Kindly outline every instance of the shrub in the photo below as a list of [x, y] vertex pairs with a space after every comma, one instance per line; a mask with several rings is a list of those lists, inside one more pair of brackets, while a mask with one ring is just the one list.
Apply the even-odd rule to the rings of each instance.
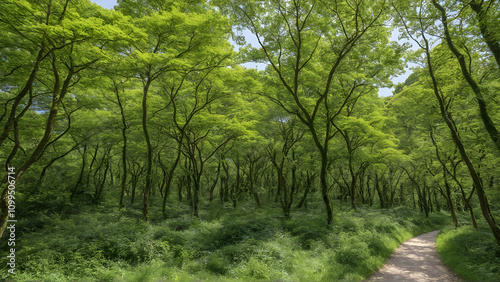
[[268, 280], [270, 279], [269, 272], [270, 272], [266, 264], [260, 260], [252, 257], [247, 263], [246, 266], [245, 272], [246, 275], [255, 279], [262, 280]]
[[[101, 206], [83, 208], [80, 214], [75, 213], [62, 218], [43, 215], [38, 219], [28, 219], [33, 225], [43, 221], [44, 227], [30, 228], [30, 233], [20, 233], [18, 254], [24, 261], [20, 266], [21, 280], [98, 281], [104, 280], [115, 281], [184, 280], [182, 281], [226, 279], [298, 281], [339, 280], [360, 280], [381, 266], [398, 244], [419, 231], [431, 231], [448, 216], [442, 214], [432, 215], [429, 219], [406, 208], [398, 208], [399, 213], [391, 214], [392, 210], [376, 210], [360, 208], [355, 212], [338, 211], [334, 224], [326, 226], [321, 209], [295, 210], [292, 220], [282, 220], [280, 206], [256, 209], [252, 205], [242, 203], [241, 209], [234, 210], [230, 207], [211, 208], [216, 214], [210, 217], [205, 210], [198, 219], [180, 212], [186, 210], [185, 205], [174, 205], [170, 209], [178, 213], [179, 217], [147, 223], [140, 219], [140, 209], [112, 209]], [[489, 269], [496, 269], [492, 264]]]
[[226, 258], [221, 252], [216, 252], [211, 255], [210, 255], [206, 261], [206, 268], [213, 273], [219, 275], [225, 275], [227, 272], [230, 265], [229, 261]]
[[331, 230], [325, 225], [323, 220], [319, 218], [312, 218], [305, 216], [297, 217], [285, 223], [286, 230], [288, 230], [292, 236], [296, 236], [303, 249], [310, 249], [314, 245], [315, 241], [325, 241], [325, 237]]
[[437, 250], [441, 255], [444, 263], [450, 266], [456, 272], [464, 278], [468, 280], [481, 281], [500, 281], [500, 245], [496, 243], [492, 234], [487, 226], [481, 226], [478, 231], [469, 226], [454, 229], [448, 228], [439, 234], [436, 242]]

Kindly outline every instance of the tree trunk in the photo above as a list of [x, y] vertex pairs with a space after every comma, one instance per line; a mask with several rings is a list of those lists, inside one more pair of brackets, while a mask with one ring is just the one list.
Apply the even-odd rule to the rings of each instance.
[[[496, 127], [488, 112], [486, 102], [482, 94], [479, 86], [470, 73], [463, 54], [456, 48], [449, 33], [447, 16], [444, 8], [435, 0], [431, 2], [440, 12], [446, 41], [449, 48], [454, 54], [458, 61], [464, 77], [474, 92], [483, 124], [490, 136], [498, 151], [500, 151], [500, 133]], [[478, 18], [481, 32], [488, 46], [494, 55], [500, 68], [500, 46], [499, 42], [492, 33], [491, 26], [489, 29], [486, 16], [481, 4], [479, 4], [475, 1], [468, 2], [474, 11], [475, 11]]]
[[384, 198], [381, 191], [380, 186], [378, 175], [379, 174], [376, 174], [375, 183], [375, 188], [379, 197], [380, 203], [380, 208], [383, 209], [385, 208], [385, 203]]
[[451, 189], [449, 184], [447, 180], [445, 178], [446, 197], [450, 211], [453, 223], [455, 227], [459, 227], [458, 219], [457, 218], [454, 207], [451, 193]]
[[321, 190], [323, 201], [325, 205], [325, 209], [327, 217], [327, 224], [330, 225], [333, 223], [333, 212], [331, 202], [329, 197], [328, 196], [328, 187], [326, 177], [327, 179], [327, 164], [328, 162], [326, 149], [321, 152], [321, 165], [320, 178]]
[[193, 208], [193, 214], [195, 217], [199, 217], [199, 197], [200, 187], [201, 175], [194, 175], [193, 178], [193, 194], [192, 198]]
[[307, 207], [306, 202], [308, 193], [311, 189], [315, 176], [315, 174], [310, 174], [309, 171], [307, 171], [306, 176], [306, 184], [304, 193], [302, 198], [297, 206], [297, 208], [301, 208], [303, 205], [306, 209]]
[[[14, 121], [17, 120], [16, 116], [16, 112], [18, 107], [21, 103], [22, 99], [31, 91], [32, 91], [32, 87], [36, 77], [40, 63], [44, 59], [45, 55], [45, 45], [42, 40], [42, 43], [33, 67], [26, 83], [23, 88], [20, 92], [16, 97], [12, 106], [11, 107], [10, 113], [4, 127], [1, 135], [0, 136], [0, 147], [8, 137], [10, 133], [11, 128], [14, 124]], [[2, 117], [0, 121], [4, 118]]]
[[131, 199], [131, 205], [133, 205], [135, 200], [135, 196], [137, 183], [138, 180], [136, 175], [133, 175], [131, 180], [132, 184]]
[[[427, 63], [433, 86], [434, 93], [438, 101], [441, 113], [441, 114], [451, 133], [453, 141], [457, 147], [462, 158], [468, 169], [469, 173], [476, 188], [478, 198], [483, 216], [486, 220], [497, 242], [500, 243], [500, 227], [496, 224], [494, 219], [490, 212], [489, 206], [483, 186], [478, 174], [468, 155], [451, 118], [451, 114], [446, 110], [444, 102], [439, 92], [437, 81], [434, 75], [434, 71], [431, 63], [429, 47], [427, 40], [424, 35], [426, 58], [427, 56]], [[434, 0], [433, 3], [437, 4]]]
[[149, 87], [150, 87], [151, 79], [147, 78], [144, 84], [143, 92], [142, 109], [142, 123], [143, 131], [147, 146], [147, 161], [146, 172], [144, 193], [143, 204], [143, 208], [142, 210], [145, 221], [149, 221], [148, 208], [148, 203], [151, 186], [152, 159], [153, 158], [152, 153], [152, 147], [147, 125], [147, 99]]
[[[24, 172], [34, 163], [38, 160], [45, 150], [45, 149], [51, 138], [55, 121], [57, 116], [58, 108], [65, 96], [68, 92], [74, 73], [72, 69], [69, 69], [61, 87], [59, 74], [56, 67], [55, 55], [51, 63], [54, 74], [54, 86], [52, 96], [52, 105], [46, 122], [44, 134], [35, 149], [29, 157], [16, 171], [16, 183], [20, 179]], [[0, 200], [0, 239], [8, 223], [8, 186], [6, 186], [3, 191]], [[7, 175], [2, 181], [4, 185], [7, 181]]]
[[219, 161], [218, 164], [217, 170], [217, 174], [216, 174], [214, 182], [211, 186], [209, 190], [209, 201], [212, 202], [215, 197], [214, 196], [214, 191], [216, 187], [219, 180], [219, 177], [221, 169], [221, 161]]
[[86, 159], [85, 157], [87, 149], [87, 144], [84, 145], [84, 150], [82, 156], [82, 166], [80, 172], [79, 177], [75, 185], [71, 191], [70, 200], [71, 201], [74, 197], [77, 191], [78, 187], [82, 184], [83, 180], [83, 177], [86, 164]]
[[122, 123], [122, 136], [123, 140], [122, 153], [122, 170], [121, 189], [119, 205], [120, 208], [124, 207], [124, 199], [126, 187], [127, 173], [127, 136], [126, 132], [127, 130], [127, 126], [123, 107], [119, 94], [117, 87], [115, 87], [115, 92], [120, 110]]
[[[167, 199], [170, 192], [171, 184], [174, 177], [174, 173], [177, 166], [180, 160], [181, 154], [181, 143], [178, 144], [178, 145], [176, 158], [173, 164], [171, 165], [170, 169], [167, 174], [167, 178], [166, 182], [164, 195], [162, 207], [162, 211], [165, 217]], [[179, 194], [179, 201], [183, 200], [182, 199], [181, 191], [180, 188], [178, 192]]]
[[355, 189], [357, 181], [357, 176], [355, 172], [354, 171], [352, 163], [352, 155], [351, 157], [352, 151], [350, 151], [349, 154], [350, 154], [348, 160], [349, 158], [349, 169], [351, 177], [350, 189], [351, 199], [351, 203], [352, 209], [356, 211], [357, 210], [355, 202]]
[[[473, 11], [476, 13], [476, 16], [482, 36], [490, 50], [493, 54], [498, 66], [500, 67], [500, 43], [496, 31], [497, 26], [490, 24], [487, 17], [487, 9], [484, 9], [483, 5], [486, 3], [483, 1], [478, 2], [477, 0], [472, 1], [468, 2]], [[493, 2], [492, 0], [488, 2]]]

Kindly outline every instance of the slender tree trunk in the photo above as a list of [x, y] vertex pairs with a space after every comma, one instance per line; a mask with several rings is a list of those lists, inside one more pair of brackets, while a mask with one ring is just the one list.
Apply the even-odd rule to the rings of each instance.
[[446, 197], [450, 211], [453, 223], [455, 227], [459, 227], [458, 219], [457, 218], [454, 207], [451, 193], [451, 189], [449, 184], [447, 180], [445, 178]]
[[369, 173], [367, 176], [366, 184], [368, 196], [368, 201], [369, 207], [372, 207], [373, 203], [373, 198], [370, 186], [370, 182], [371, 178]]
[[[29, 77], [28, 77], [27, 81], [24, 86], [14, 100], [7, 120], [0, 136], [0, 147], [8, 137], [11, 129], [16, 119], [16, 112], [18, 107], [21, 103], [22, 99], [31, 91], [34, 82], [41, 62], [44, 58], [45, 54], [45, 45], [43, 42], [38, 53]], [[3, 119], [3, 115], [1, 120]]]
[[[60, 81], [59, 73], [56, 66], [55, 56], [52, 61], [52, 69], [54, 73], [54, 85], [52, 95], [52, 105], [47, 120], [44, 133], [41, 139], [32, 153], [24, 163], [20, 167], [16, 169], [16, 181], [19, 181], [24, 172], [26, 172], [30, 166], [38, 160], [45, 150], [45, 149], [51, 138], [55, 121], [57, 116], [58, 108], [68, 91], [75, 72], [70, 68], [61, 86]], [[0, 239], [7, 225], [8, 215], [8, 185], [5, 185], [7, 182], [7, 174], [2, 182], [5, 186], [2, 193], [2, 197], [0, 199]]]
[[[170, 192], [171, 184], [174, 177], [174, 173], [177, 166], [180, 160], [181, 154], [181, 143], [178, 144], [178, 145], [176, 158], [173, 164], [171, 165], [170, 169], [167, 174], [167, 178], [165, 191], [163, 200], [162, 211], [165, 217], [167, 199]], [[179, 198], [181, 202], [182, 196], [179, 188], [179, 194], [180, 194]]]
[[240, 167], [238, 162], [236, 162], [236, 182], [231, 186], [233, 186], [231, 190], [231, 197], [233, 205], [234, 210], [235, 209], [237, 208], [238, 198], [240, 190], [240, 183], [241, 179], [240, 172]]
[[228, 202], [229, 200], [229, 176], [230, 178], [229, 169], [229, 165], [224, 161], [222, 164], [225, 174], [225, 179], [221, 182], [221, 186], [223, 182], [224, 183], [223, 196], [223, 202]]
[[[427, 206], [426, 202], [425, 191], [425, 182], [423, 189], [422, 189], [418, 183], [410, 174], [404, 167], [402, 167], [416, 188], [418, 197], [418, 203], [421, 211], [423, 211], [426, 213], [426, 217], [428, 216], [428, 212], [426, 206]], [[416, 206], [414, 195], [414, 192], [412, 192], [413, 202], [414, 208], [415, 210]]]
[[314, 180], [315, 175], [313, 174], [310, 175], [309, 171], [307, 171], [306, 176], [306, 185], [304, 193], [302, 198], [297, 206], [297, 208], [301, 208], [304, 205], [305, 208], [307, 208], [306, 202], [307, 198], [307, 196], [310, 190]]
[[467, 197], [463, 188], [461, 184], [460, 183], [459, 187], [461, 191], [462, 196], [467, 209], [469, 212], [474, 229], [478, 229], [478, 226], [475, 217], [474, 211], [470, 203], [470, 198], [471, 197], [474, 191], [474, 188], [473, 190], [470, 196], [470, 197], [468, 197]]
[[193, 214], [195, 217], [199, 217], [199, 197], [200, 187], [201, 175], [194, 175], [193, 178], [193, 195], [192, 199], [193, 205]]
[[[451, 114], [446, 110], [444, 101], [439, 92], [437, 81], [434, 75], [434, 71], [431, 63], [429, 47], [427, 40], [424, 35], [426, 58], [427, 56], [427, 64], [433, 85], [433, 90], [439, 104], [441, 114], [451, 133], [453, 141], [458, 149], [461, 156], [468, 169], [470, 175], [476, 189], [478, 198], [483, 216], [486, 220], [497, 242], [500, 243], [500, 228], [496, 223], [492, 215], [491, 215], [489, 206], [483, 186], [482, 182], [473, 164], [468, 155], [451, 118]], [[434, 0], [433, 3], [437, 3]]]
[[426, 217], [429, 217], [429, 213], [430, 209], [429, 210], [428, 195], [429, 194], [428, 192], [429, 188], [424, 179], [422, 190], [421, 201], [424, 212]]
[[414, 184], [412, 182], [411, 188], [412, 186], [412, 191], [411, 196], [412, 194], [413, 209], [416, 209], [416, 204]]
[[83, 177], [86, 164], [86, 157], [85, 159], [87, 148], [87, 144], [84, 145], [84, 150], [82, 156], [82, 166], [81, 168], [79, 177], [76, 183], [71, 192], [70, 200], [72, 200], [74, 197], [77, 191], [78, 187], [82, 184], [83, 180]]
[[147, 163], [146, 170], [145, 183], [143, 203], [143, 210], [142, 210], [145, 221], [149, 221], [148, 208], [148, 203], [151, 186], [152, 162], [152, 147], [147, 125], [147, 99], [149, 87], [150, 87], [151, 79], [147, 78], [144, 84], [143, 92], [142, 109], [142, 123], [143, 131], [145, 138], [147, 146]]
[[375, 180], [375, 188], [379, 197], [380, 203], [380, 208], [383, 209], [385, 208], [385, 203], [384, 198], [381, 191], [380, 186], [378, 175], [377, 173]]
[[457, 227], [459, 226], [458, 220], [456, 216], [452, 198], [451, 193], [451, 189], [449, 184], [447, 180], [448, 170], [445, 163], [441, 157], [439, 151], [437, 143], [434, 138], [434, 134], [431, 128], [430, 134], [431, 140], [435, 148], [435, 150], [437, 158], [441, 165], [443, 170], [443, 176], [445, 184], [446, 192], [445, 198], [447, 201], [448, 206], [450, 210], [451, 215], [454, 226]]
[[132, 175], [131, 184], [132, 184], [131, 199], [131, 205], [133, 205], [135, 200], [136, 189], [137, 183], [138, 180], [136, 175]]
[[361, 204], [364, 205], [366, 204], [366, 201], [364, 187], [364, 172], [359, 175], [359, 184], [360, 182], [359, 189], [359, 193], [361, 201]]
[[93, 199], [94, 204], [96, 205], [98, 204], [100, 199], [106, 182], [108, 171], [110, 167], [110, 164], [109, 159], [106, 163], [105, 170], [102, 177], [102, 181], [100, 178], [97, 184], [96, 182], [96, 184], [95, 191]]
[[214, 191], [218, 183], [221, 170], [221, 161], [219, 161], [218, 164], [217, 171], [214, 182], [212, 184], [209, 189], [209, 201], [211, 202], [213, 201], [215, 197], [214, 196]]
[[183, 197], [182, 193], [183, 181], [184, 177], [179, 177], [178, 180], [177, 191], [178, 201], [181, 202], [182, 202]]
[[356, 189], [355, 189], [357, 181], [357, 177], [353, 167], [352, 160], [352, 150], [349, 150], [349, 155], [348, 159], [349, 165], [349, 170], [351, 177], [350, 189], [351, 199], [351, 203], [352, 209], [356, 211], [357, 210], [355, 202], [355, 195]]
[[333, 223], [333, 212], [331, 202], [329, 197], [328, 196], [327, 172], [327, 166], [328, 162], [326, 148], [321, 153], [321, 163], [320, 178], [321, 190], [323, 201], [325, 205], [325, 207], [327, 218], [327, 224], [330, 225]]
[[[468, 3], [472, 9], [476, 14], [477, 21], [479, 25], [480, 30], [484, 40], [492, 53], [493, 54], [498, 66], [500, 67], [500, 44], [497, 33], [497, 26], [490, 24], [487, 15], [487, 9], [484, 9], [483, 5], [490, 2], [493, 2], [494, 0], [487, 1], [489, 2], [473, 0], [468, 2]], [[497, 19], [494, 18], [494, 20], [499, 20]]]
[[118, 89], [115, 86], [115, 92], [120, 110], [122, 123], [122, 136], [123, 140], [122, 153], [122, 172], [121, 187], [121, 191], [119, 205], [120, 208], [124, 207], [124, 199], [126, 187], [127, 173], [127, 137], [126, 130], [127, 132], [127, 127], [123, 106], [120, 98]]
[[[474, 92], [482, 121], [493, 142], [495, 145], [497, 150], [500, 151], [500, 133], [496, 127], [488, 112], [486, 102], [482, 94], [479, 86], [470, 73], [466, 63], [464, 55], [456, 48], [449, 33], [448, 25], [448, 21], [445, 9], [435, 0], [431, 2], [440, 12], [444, 30], [445, 38], [450, 50], [453, 52], [458, 61], [464, 77]], [[482, 5], [473, 0], [469, 3], [472, 9], [475, 11], [478, 18], [481, 32], [488, 46], [494, 55], [498, 65], [500, 66], [500, 46], [499, 42], [492, 33], [491, 28], [488, 28], [488, 22], [485, 13], [487, 12], [482, 9]]]
[[261, 205], [260, 200], [257, 191], [255, 191], [254, 184], [255, 178], [254, 174], [254, 170], [255, 162], [253, 162], [249, 160], [249, 176], [248, 174], [249, 182], [249, 189], [252, 194], [257, 205], [259, 208]]

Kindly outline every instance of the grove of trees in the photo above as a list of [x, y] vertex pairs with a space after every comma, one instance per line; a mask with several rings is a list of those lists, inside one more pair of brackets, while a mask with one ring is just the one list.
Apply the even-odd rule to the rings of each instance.
[[[199, 216], [201, 203], [230, 204], [236, 210], [242, 200], [253, 201], [257, 207], [271, 201], [280, 204], [285, 219], [293, 218], [293, 208], [307, 209], [308, 202], [319, 201], [324, 205], [325, 224], [333, 224], [335, 202], [348, 202], [354, 211], [360, 206], [387, 208], [406, 205], [427, 214], [442, 210], [449, 211], [454, 225], [458, 225], [456, 211], [470, 212], [471, 224], [477, 227], [476, 218], [486, 221], [496, 241], [500, 243], [500, 228], [494, 217], [500, 212], [500, 5], [498, 1], [462, 0], [388, 1], [362, 0], [120, 0], [114, 10], [107, 10], [87, 0], [5, 0], [0, 2], [0, 154], [2, 186], [0, 236], [7, 226], [9, 199], [19, 203], [17, 208], [33, 212], [64, 209], [68, 204], [97, 205], [112, 198], [118, 209], [141, 202], [143, 221], [151, 218], [151, 205], [160, 206], [165, 218], [169, 219], [169, 204], [172, 200], [189, 202], [193, 216]], [[379, 88], [392, 86], [391, 78], [402, 72], [410, 61], [417, 64], [405, 83], [397, 84], [392, 97], [378, 97]], [[15, 171], [16, 186], [15, 195], [8, 194], [8, 171]], [[244, 29], [256, 35], [258, 48], [243, 41]], [[240, 66], [244, 62], [266, 63], [264, 71]], [[396, 31], [411, 44], [394, 41], [391, 36]]]

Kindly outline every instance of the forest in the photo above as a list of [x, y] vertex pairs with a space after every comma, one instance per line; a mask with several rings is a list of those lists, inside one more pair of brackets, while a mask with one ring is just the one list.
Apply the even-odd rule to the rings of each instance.
[[[114, 9], [106, 9], [88, 0], [4, 0], [0, 2], [0, 148], [2, 195], [0, 199], [0, 278], [21, 281], [191, 281], [195, 280], [306, 281], [362, 280], [381, 267], [400, 242], [422, 233], [440, 229], [436, 247], [446, 263], [466, 280], [500, 280], [500, 82], [500, 2], [488, 0], [119, 0]], [[393, 96], [379, 97], [380, 88], [394, 87]], [[406, 72], [411, 73], [404, 83], [393, 83], [393, 78]], [[244, 33], [253, 33], [259, 46], [247, 43]], [[262, 68], [247, 67], [249, 62], [259, 64]]]

